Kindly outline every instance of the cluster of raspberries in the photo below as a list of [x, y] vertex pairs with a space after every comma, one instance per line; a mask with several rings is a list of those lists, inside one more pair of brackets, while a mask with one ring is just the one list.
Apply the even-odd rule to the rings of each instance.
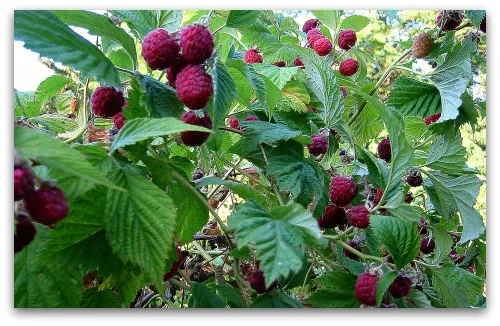
[[333, 46], [329, 39], [325, 37], [319, 28], [312, 28], [307, 33], [307, 38], [309, 46], [320, 56], [325, 56], [329, 54], [332, 50]]
[[94, 115], [106, 118], [112, 118], [115, 127], [118, 131], [123, 127], [126, 119], [123, 114], [123, 108], [129, 105], [125, 99], [122, 91], [117, 90], [113, 87], [100, 86], [93, 92], [91, 98], [90, 102], [92, 111], [93, 111]]
[[[51, 182], [43, 181], [39, 182], [40, 187], [36, 190], [35, 183], [36, 177], [30, 168], [27, 162], [22, 161], [15, 153], [14, 164], [14, 200], [19, 201], [24, 200], [24, 207], [34, 221], [50, 226], [55, 223], [65, 218], [68, 213], [69, 209], [66, 198], [62, 190]], [[19, 252], [30, 243], [34, 240], [36, 229], [31, 220], [26, 214], [19, 213], [16, 217], [16, 221], [14, 241], [14, 249], [15, 253]]]
[[[377, 287], [380, 277], [374, 273], [368, 272], [364, 272], [359, 275], [356, 281], [355, 286], [355, 295], [357, 299], [363, 304], [367, 306], [375, 306], [377, 303], [376, 297]], [[388, 292], [395, 298], [400, 298], [405, 297], [409, 293], [413, 283], [411, 279], [403, 275], [398, 275], [388, 287]]]

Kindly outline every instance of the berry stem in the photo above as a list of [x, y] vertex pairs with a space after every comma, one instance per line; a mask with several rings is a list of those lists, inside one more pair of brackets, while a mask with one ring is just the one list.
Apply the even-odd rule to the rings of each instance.
[[[88, 77], [85, 83], [83, 94], [83, 106], [82, 110], [80, 114], [82, 115], [83, 119], [87, 120], [88, 116], [87, 101], [87, 97], [88, 87], [90, 79]], [[64, 143], [69, 144], [76, 140], [77, 139], [84, 134], [84, 133], [87, 129], [88, 125], [88, 121], [85, 121], [78, 131], [74, 136], [69, 138], [64, 141]]]
[[357, 250], [353, 248], [347, 244], [340, 240], [337, 240], [336, 243], [340, 245], [347, 250], [356, 255], [364, 260], [370, 260], [382, 263], [386, 262], [385, 261], [383, 258], [374, 256], [366, 255]]
[[225, 23], [223, 24], [219, 27], [213, 32], [212, 31], [212, 35], [214, 35], [225, 27], [226, 27], [226, 24]]
[[243, 175], [247, 177], [253, 181], [264, 187], [266, 190], [271, 187], [270, 184], [266, 184], [264, 183], [260, 180], [254, 177], [236, 165], [224, 158], [218, 154], [216, 154], [219, 160], [223, 161], [226, 164], [232, 167], [236, 170]]
[[436, 265], [428, 264], [418, 260], [413, 260], [413, 262], [417, 263], [425, 267], [430, 268], [438, 268], [441, 266]]
[[191, 287], [190, 286], [175, 279], [169, 279], [168, 282], [169, 283], [173, 285], [184, 289], [188, 291], [191, 291]]
[[241, 135], [243, 134], [243, 132], [237, 129], [232, 128], [223, 126], [220, 126], [219, 129], [222, 130], [231, 132]]
[[115, 69], [122, 72], [132, 75], [132, 76], [136, 74], [132, 71], [124, 68], [118, 67], [115, 66]]
[[195, 240], [195, 241], [191, 242], [198, 251], [201, 256], [203, 256], [208, 263], [214, 267], [211, 262], [212, 262], [213, 259], [207, 251], [205, 251], [203, 247]]
[[[210, 199], [216, 192], [219, 189], [221, 185], [219, 184], [218, 186], [217, 184], [207, 196], [207, 199]], [[226, 173], [222, 178], [224, 180], [226, 180], [233, 171], [234, 171], [235, 167], [233, 165]], [[236, 164], [236, 165], [240, 164], [243, 159], [240, 159]]]
[[334, 236], [328, 235], [323, 235], [323, 237], [331, 241], [336, 241], [349, 236], [352, 232], [353, 231], [353, 227], [351, 225], [350, 227], [346, 229], [346, 230]]

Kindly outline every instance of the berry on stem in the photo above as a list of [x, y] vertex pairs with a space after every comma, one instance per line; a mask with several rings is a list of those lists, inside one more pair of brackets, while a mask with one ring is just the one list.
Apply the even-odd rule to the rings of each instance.
[[354, 75], [358, 71], [359, 65], [357, 61], [351, 58], [348, 58], [341, 63], [339, 67], [339, 72], [344, 76], [350, 76]]
[[357, 38], [355, 31], [351, 29], [347, 29], [340, 32], [338, 38], [338, 44], [340, 48], [344, 50], [348, 50], [354, 46], [356, 44]]
[[170, 66], [166, 71], [167, 73], [168, 83], [171, 87], [175, 88], [175, 82], [178, 74], [187, 66], [187, 62], [186, 61], [182, 55], [180, 55], [174, 60], [173, 60]]
[[362, 204], [357, 206], [352, 207], [347, 211], [348, 215], [349, 223], [353, 226], [362, 229], [366, 228], [369, 226], [370, 222], [369, 210], [363, 205]]
[[424, 254], [429, 254], [433, 252], [435, 247], [435, 243], [433, 239], [425, 238], [424, 237], [421, 241], [420, 246], [420, 251]]
[[63, 219], [67, 216], [69, 209], [66, 198], [62, 190], [58, 186], [42, 185], [42, 187], [32, 193], [32, 195], [25, 199], [25, 206], [32, 218], [41, 223], [49, 226]]
[[176, 253], [178, 258], [172, 265], [169, 271], [163, 276], [164, 281], [166, 281], [174, 276], [177, 272], [183, 261], [182, 253], [180, 247], [176, 247]]
[[306, 21], [303, 26], [302, 29], [303, 32], [307, 33], [311, 30], [317, 27], [319, 23], [319, 20], [315, 19], [310, 19]]
[[142, 55], [148, 66], [153, 70], [162, 70], [169, 67], [174, 59], [176, 59], [180, 51], [180, 46], [169, 34], [165, 29], [159, 28], [148, 33], [143, 40], [142, 49]]
[[342, 86], [339, 86], [340, 89], [342, 93], [344, 98], [346, 98], [348, 95], [347, 89]]
[[207, 104], [213, 91], [212, 77], [203, 70], [200, 66], [194, 65], [188, 65], [178, 74], [175, 83], [179, 99], [190, 109], [195, 110], [204, 108]]
[[324, 137], [320, 135], [313, 135], [311, 136], [312, 144], [307, 145], [310, 154], [316, 156], [327, 153], [328, 148], [328, 140]]
[[411, 203], [413, 200], [414, 199], [411, 192], [408, 192], [406, 196], [404, 201], [407, 203]]
[[27, 218], [18, 218], [16, 226], [16, 231], [14, 237], [14, 252], [17, 253], [21, 251], [25, 247], [32, 242], [37, 232], [36, 228], [31, 221]]
[[381, 199], [383, 195], [383, 189], [377, 189], [376, 192], [375, 198], [373, 199], [373, 203], [375, 206], [379, 204]]
[[90, 102], [93, 113], [98, 116], [106, 118], [110, 118], [122, 110], [125, 104], [125, 99], [122, 92], [117, 90], [113, 87], [100, 86], [92, 94]]
[[114, 115], [112, 119], [115, 127], [118, 130], [122, 129], [126, 120], [126, 119], [123, 114], [123, 111], [120, 112]]
[[423, 178], [419, 170], [415, 168], [413, 168], [409, 170], [406, 175], [406, 182], [412, 187], [417, 187], [422, 185], [423, 183]]
[[[459, 26], [462, 22], [463, 18], [463, 11], [461, 10], [446, 10], [446, 15], [443, 30], [445, 32], [453, 30]], [[438, 27], [441, 26], [441, 22], [443, 18], [444, 11], [440, 11], [440, 12], [437, 17], [436, 22]]]
[[238, 118], [230, 118], [229, 121], [229, 126], [234, 129], [239, 129], [239, 122]]
[[[345, 248], [343, 248], [343, 252], [345, 256], [353, 260], [359, 260], [359, 257], [355, 254]], [[360, 245], [356, 242], [352, 240], [347, 243], [351, 248], [361, 252], [362, 249]]]
[[486, 13], [480, 24], [480, 30], [485, 33], [486, 33]]
[[394, 298], [400, 298], [406, 296], [409, 292], [412, 286], [412, 282], [409, 278], [404, 276], [398, 275], [391, 284], [388, 289], [388, 290]]
[[271, 291], [274, 286], [275, 286], [276, 282], [271, 285], [271, 286], [266, 288], [265, 281], [265, 276], [263, 271], [261, 270], [255, 270], [257, 271], [253, 271], [247, 279], [252, 289], [254, 289], [258, 294], [262, 294]]
[[378, 148], [377, 149], [379, 158], [380, 158], [386, 161], [386, 162], [390, 162], [391, 160], [391, 146], [389, 137], [387, 136], [388, 137], [384, 139], [378, 144]]
[[412, 47], [412, 53], [415, 58], [423, 58], [430, 54], [434, 45], [434, 41], [432, 37], [429, 35], [425, 33], [420, 33], [414, 40]]
[[260, 121], [260, 120], [257, 116], [253, 115], [249, 115], [251, 116], [246, 116], [248, 117], [244, 118], [244, 121]]
[[297, 67], [303, 67], [304, 65], [301, 60], [301, 58], [297, 57], [294, 61], [293, 65]]
[[263, 58], [261, 54], [255, 49], [251, 49], [247, 51], [246, 51], [245, 55], [244, 60], [247, 64], [259, 63], [263, 63]]
[[330, 229], [346, 225], [348, 223], [345, 212], [344, 208], [336, 205], [331, 204], [327, 206], [325, 214], [320, 218], [318, 220], [318, 226], [323, 229]]
[[[211, 133], [199, 131], [184, 131], [180, 133], [183, 144], [187, 146], [199, 146], [205, 142]], [[212, 121], [209, 115], [205, 111], [202, 117], [198, 116], [195, 111], [190, 111], [183, 114], [181, 120], [188, 124], [204, 127], [208, 129], [212, 129]]]
[[286, 65], [284, 61], [278, 61], [280, 62], [276, 62], [271, 65], [273, 65], [279, 67], [285, 67]]
[[181, 30], [180, 37], [180, 45], [182, 49], [182, 53], [186, 61], [191, 64], [201, 64], [209, 58], [210, 58], [213, 52], [214, 46], [214, 41], [212, 35], [209, 30], [205, 27], [201, 25], [190, 25]]
[[355, 286], [355, 295], [358, 300], [365, 305], [372, 306], [376, 305], [376, 292], [379, 279], [378, 277], [368, 272], [364, 272], [359, 275], [356, 281]]
[[424, 118], [424, 121], [426, 125], [430, 125], [432, 123], [436, 122], [440, 119], [441, 115], [441, 113], [437, 113], [439, 114], [433, 114], [435, 115], [428, 116]]
[[313, 50], [320, 56], [324, 56], [328, 55], [331, 51], [333, 46], [331, 42], [325, 37], [324, 37], [315, 41], [313, 46]]
[[345, 206], [351, 203], [352, 200], [357, 196], [358, 192], [358, 188], [351, 178], [341, 176], [337, 176], [332, 179], [329, 190], [330, 194], [330, 198], [332, 203], [340, 206]]
[[33, 173], [31, 172], [29, 168], [23, 165], [14, 168], [14, 200], [17, 201], [27, 197], [35, 190], [35, 186], [34, 177]]

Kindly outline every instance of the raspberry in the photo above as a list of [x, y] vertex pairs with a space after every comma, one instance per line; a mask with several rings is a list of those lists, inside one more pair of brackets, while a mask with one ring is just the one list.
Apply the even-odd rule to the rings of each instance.
[[315, 42], [313, 46], [313, 50], [320, 56], [325, 56], [327, 55], [331, 52], [332, 48], [332, 43], [327, 38], [323, 37], [324, 38], [319, 39]]
[[14, 200], [17, 201], [22, 199], [30, 195], [35, 189], [34, 180], [34, 176], [32, 172], [26, 167], [22, 165], [14, 168]]
[[162, 70], [168, 68], [173, 60], [179, 55], [180, 47], [174, 39], [170, 36], [166, 30], [159, 28], [148, 33], [143, 40], [142, 49], [142, 55], [148, 66], [154, 70]]
[[163, 276], [164, 281], [166, 281], [174, 276], [177, 272], [183, 261], [182, 253], [180, 248], [178, 247], [177, 246], [176, 251], [178, 258], [172, 265], [169, 271]]
[[312, 35], [309, 39], [309, 47], [314, 49], [314, 44], [318, 41], [322, 39], [327, 39], [322, 35]]
[[315, 113], [317, 112], [317, 108], [313, 107], [313, 106], [309, 104], [307, 105], [306, 106], [307, 110], [310, 111], [314, 112]]
[[424, 121], [426, 125], [430, 125], [430, 124], [435, 122], [439, 120], [441, 116], [441, 113], [437, 113], [439, 114], [433, 114], [435, 115], [428, 116], [424, 118]]
[[16, 225], [16, 232], [14, 236], [14, 252], [17, 253], [19, 252], [30, 243], [32, 242], [37, 232], [36, 228], [31, 221], [27, 218], [19, 218]]
[[368, 209], [363, 205], [359, 205], [350, 208], [347, 213], [348, 213], [348, 218], [351, 225], [358, 228], [362, 229], [367, 228], [370, 222], [370, 218]]
[[319, 35], [324, 37], [323, 33], [318, 28], [314, 28], [307, 32], [307, 39], [311, 44], [310, 39], [312, 36]]
[[[343, 252], [345, 256], [353, 260], [359, 260], [359, 257], [355, 254], [345, 248], [343, 248]], [[354, 249], [361, 252], [362, 249], [357, 242], [350, 240], [347, 244]]]
[[414, 168], [413, 168], [409, 170], [406, 175], [406, 182], [412, 187], [416, 187], [421, 186], [423, 182], [423, 178], [419, 170]]
[[328, 148], [328, 141], [325, 137], [318, 135], [313, 135], [311, 136], [312, 144], [307, 145], [310, 154], [316, 156], [327, 153]]
[[408, 192], [404, 200], [407, 203], [411, 203], [413, 200], [414, 199], [411, 192]]
[[255, 49], [251, 49], [251, 50], [246, 51], [245, 55], [244, 60], [247, 64], [259, 63], [263, 63], [263, 58], [261, 54], [256, 50]]
[[112, 118], [115, 128], [118, 130], [122, 129], [124, 125], [126, 119], [125, 118], [123, 115], [123, 111], [122, 111], [113, 116], [113, 118]]
[[358, 300], [364, 304], [371, 306], [376, 305], [376, 291], [379, 279], [377, 276], [373, 275], [368, 272], [364, 272], [359, 275], [356, 281], [355, 286], [355, 295]]
[[433, 239], [425, 238], [424, 237], [421, 241], [420, 246], [420, 251], [424, 254], [428, 254], [432, 253], [435, 247], [435, 243]]
[[214, 47], [214, 41], [212, 35], [209, 30], [205, 27], [200, 25], [196, 25], [192, 26], [190, 25], [181, 30], [180, 37], [180, 45], [182, 49], [182, 53], [187, 62], [191, 64], [202, 64], [206, 60], [211, 57]]
[[373, 199], [373, 203], [375, 206], [379, 204], [381, 199], [383, 195], [383, 189], [377, 189], [376, 192], [375, 198]]
[[485, 33], [486, 33], [486, 13], [480, 24], [480, 30]]
[[[463, 11], [459, 10], [450, 10], [446, 11], [446, 20], [444, 24], [443, 31], [445, 32], [453, 30], [458, 27], [461, 23], [463, 18]], [[441, 12], [438, 14], [436, 22], [438, 27], [441, 26], [441, 21], [443, 17], [443, 11], [439, 11]]]
[[407, 277], [403, 277], [405, 276], [398, 275], [391, 284], [388, 289], [388, 290], [394, 298], [400, 298], [406, 296], [409, 292], [412, 286], [412, 280]]
[[414, 40], [412, 47], [412, 53], [415, 58], [423, 58], [429, 55], [431, 52], [434, 45], [434, 41], [432, 37], [429, 35], [425, 33], [420, 33]]
[[388, 137], [384, 139], [378, 144], [378, 149], [377, 147], [379, 157], [387, 162], [390, 162], [391, 158], [391, 146], [389, 137]]
[[325, 214], [320, 218], [318, 220], [318, 226], [323, 229], [330, 229], [348, 224], [344, 208], [335, 205], [329, 204], [331, 205], [327, 206]]
[[303, 67], [304, 65], [299, 57], [297, 57], [294, 61], [293, 65], [297, 67]]
[[341, 206], [345, 206], [349, 204], [356, 197], [358, 193], [358, 188], [356, 184], [352, 180], [352, 179], [340, 176], [335, 176], [337, 177], [332, 178], [329, 191], [330, 191], [330, 198], [332, 203]]
[[351, 58], [348, 58], [341, 63], [339, 67], [339, 72], [344, 76], [351, 76], [353, 75], [358, 71], [359, 65], [357, 61]]
[[271, 291], [272, 289], [276, 284], [276, 282], [273, 283], [270, 287], [266, 288], [265, 283], [265, 279], [264, 272], [261, 270], [257, 270], [253, 272], [252, 272], [248, 278], [247, 279], [252, 289], [254, 289], [257, 293], [262, 294]]
[[115, 89], [116, 88], [111, 87], [99, 86], [93, 93], [91, 97], [91, 107], [94, 114], [106, 118], [110, 118], [116, 114], [121, 111], [125, 103], [125, 99], [122, 92]]
[[187, 63], [183, 56], [179, 55], [176, 59], [172, 61], [171, 65], [166, 71], [167, 73], [168, 83], [171, 87], [175, 88], [175, 83], [177, 75], [186, 67]]
[[338, 44], [340, 48], [344, 50], [348, 50], [356, 44], [357, 38], [355, 31], [351, 29], [347, 29], [349, 30], [344, 30], [339, 33], [338, 40]]
[[[212, 121], [209, 115], [205, 111], [203, 117], [198, 116], [195, 111], [190, 111], [182, 114], [181, 120], [188, 124], [204, 127], [208, 129], [212, 129]], [[209, 138], [210, 133], [206, 132], [196, 131], [185, 131], [180, 133], [181, 138], [183, 142], [186, 146], [199, 146], [205, 142]]]
[[305, 22], [302, 28], [302, 31], [306, 33], [307, 33], [312, 29], [316, 28], [318, 26], [319, 22], [319, 20], [315, 19], [310, 19]]
[[418, 228], [420, 236], [421, 235], [426, 235], [427, 233], [427, 223], [424, 218], [420, 218], [420, 222]]
[[34, 192], [33, 192], [31, 196], [25, 199], [26, 208], [30, 215], [37, 221], [46, 225], [51, 225], [63, 219], [67, 216], [69, 209], [66, 198], [62, 190], [56, 186], [43, 186]]
[[179, 99], [190, 109], [195, 110], [204, 108], [207, 104], [213, 91], [212, 77], [204, 71], [201, 67], [194, 65], [188, 65], [178, 74], [175, 83]]
[[348, 95], [346, 88], [345, 88], [341, 86], [339, 86], [340, 89], [342, 93], [344, 98], [346, 98]]
[[229, 126], [234, 129], [239, 129], [239, 122], [238, 118], [230, 118], [229, 121]]
[[249, 115], [251, 116], [246, 116], [248, 117], [244, 118], [244, 121], [260, 121], [260, 120], [257, 116], [253, 115]]
[[278, 61], [280, 62], [276, 62], [271, 65], [274, 65], [278, 67], [285, 67], [286, 65], [284, 61]]

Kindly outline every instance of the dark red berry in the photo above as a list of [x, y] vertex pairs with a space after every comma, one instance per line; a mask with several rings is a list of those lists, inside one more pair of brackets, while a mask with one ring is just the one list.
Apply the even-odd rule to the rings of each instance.
[[302, 29], [303, 32], [307, 33], [312, 29], [316, 28], [318, 26], [319, 22], [319, 20], [315, 19], [310, 19], [306, 21], [303, 26]]
[[317, 108], [316, 108], [313, 106], [309, 104], [307, 104], [306, 107], [308, 111], [311, 111], [315, 113], [317, 112]]
[[263, 58], [261, 54], [256, 50], [255, 49], [251, 49], [247, 51], [246, 51], [245, 55], [244, 60], [247, 64], [259, 63], [263, 63]]
[[412, 286], [412, 280], [407, 277], [403, 277], [405, 276], [398, 275], [391, 284], [388, 289], [388, 290], [394, 298], [400, 298], [406, 296], [409, 292]]
[[437, 113], [439, 114], [433, 114], [435, 115], [428, 116], [424, 118], [424, 121], [426, 125], [430, 125], [432, 123], [436, 122], [440, 119], [441, 115], [441, 113]]
[[373, 275], [368, 272], [364, 272], [359, 275], [356, 281], [355, 286], [355, 295], [358, 300], [362, 303], [366, 305], [372, 306], [376, 305], [376, 291], [379, 279], [377, 276]]
[[373, 199], [373, 203], [375, 206], [379, 204], [381, 199], [383, 195], [383, 189], [377, 189], [376, 192], [375, 198]]
[[324, 56], [328, 55], [331, 51], [333, 47], [331, 42], [326, 37], [322, 37], [324, 38], [319, 39], [314, 42], [313, 49], [319, 56]]
[[95, 115], [106, 118], [110, 118], [122, 110], [125, 104], [125, 99], [122, 92], [115, 89], [116, 88], [111, 87], [99, 86], [93, 93], [90, 101], [92, 110]]
[[340, 89], [342, 93], [344, 98], [346, 98], [348, 95], [347, 89], [341, 86], [339, 86]]
[[359, 65], [357, 61], [351, 58], [348, 58], [341, 63], [339, 67], [339, 72], [344, 76], [350, 76], [354, 75], [358, 71]]
[[122, 111], [113, 116], [113, 118], [112, 118], [115, 128], [118, 130], [122, 129], [124, 125], [126, 119], [123, 114], [123, 111]]
[[318, 135], [313, 135], [311, 136], [312, 144], [307, 145], [310, 154], [316, 156], [327, 153], [328, 147], [328, 141], [325, 137]]
[[280, 62], [276, 62], [271, 65], [274, 65], [278, 67], [285, 67], [286, 65], [284, 61], [278, 61]]
[[21, 251], [25, 247], [32, 242], [37, 232], [36, 228], [31, 221], [27, 218], [18, 218], [16, 226], [16, 232], [14, 236], [14, 252], [17, 253]]
[[327, 206], [325, 214], [320, 218], [318, 220], [318, 226], [323, 229], [330, 229], [346, 225], [348, 223], [345, 211], [343, 207], [337, 206], [331, 204]]
[[204, 108], [207, 104], [213, 91], [212, 77], [203, 70], [200, 66], [194, 65], [188, 65], [178, 74], [175, 83], [179, 99], [190, 109], [195, 110]]
[[344, 30], [339, 33], [338, 40], [338, 44], [340, 48], [344, 50], [348, 50], [356, 44], [357, 38], [355, 31], [351, 29], [347, 29], [349, 30]]
[[214, 47], [214, 41], [212, 35], [209, 30], [205, 27], [200, 25], [196, 25], [192, 26], [190, 25], [181, 30], [180, 37], [180, 43], [182, 50], [182, 54], [187, 62], [191, 64], [202, 64], [206, 60], [211, 57]]
[[435, 243], [433, 239], [425, 238], [424, 237], [421, 241], [420, 246], [420, 251], [424, 254], [428, 254], [432, 253], [435, 247]]
[[486, 13], [480, 24], [480, 30], [485, 33], [486, 33]]
[[27, 197], [35, 190], [35, 186], [34, 177], [33, 173], [31, 172], [29, 168], [22, 165], [14, 168], [14, 200], [17, 201]]
[[169, 34], [165, 29], [159, 28], [152, 31], [145, 36], [142, 46], [142, 55], [148, 66], [154, 70], [162, 70], [169, 67], [174, 59], [176, 59], [180, 51], [180, 46]]
[[324, 35], [320, 34], [315, 34], [308, 38], [309, 47], [314, 49], [314, 46], [316, 42], [320, 40], [325, 39], [327, 40]]
[[337, 177], [332, 178], [329, 191], [330, 191], [330, 198], [332, 203], [341, 206], [345, 206], [349, 204], [356, 197], [358, 193], [358, 188], [351, 178], [344, 177], [340, 176], [335, 176]]
[[257, 116], [253, 115], [249, 115], [251, 116], [246, 116], [248, 117], [244, 118], [244, 121], [260, 121], [260, 120]]
[[168, 83], [171, 87], [175, 88], [175, 82], [178, 74], [187, 66], [187, 62], [186, 61], [182, 55], [180, 55], [174, 60], [173, 60], [170, 66], [166, 71], [167, 73]]
[[404, 201], [407, 203], [411, 203], [413, 200], [414, 199], [411, 192], [408, 192], [406, 196]]
[[360, 205], [352, 207], [347, 211], [348, 215], [349, 223], [353, 226], [358, 228], [363, 229], [368, 227], [370, 222], [369, 210], [363, 205]]
[[265, 279], [264, 272], [261, 270], [255, 270], [257, 271], [253, 271], [247, 279], [252, 289], [254, 289], [257, 293], [262, 294], [271, 291], [272, 289], [275, 285], [275, 283], [273, 283], [270, 287], [266, 287], [265, 283]]
[[392, 154], [391, 153], [391, 145], [389, 137], [388, 137], [384, 139], [378, 144], [378, 149], [377, 147], [379, 157], [387, 162], [390, 162]]
[[[458, 27], [461, 23], [463, 19], [463, 11], [459, 10], [447, 10], [443, 30], [445, 32], [453, 30]], [[438, 27], [442, 26], [441, 25], [441, 22], [443, 18], [444, 11], [440, 11], [440, 12], [437, 17], [436, 22]]]
[[239, 129], [239, 122], [238, 118], [230, 118], [229, 121], [229, 126], [234, 129]]
[[[205, 111], [202, 117], [198, 116], [195, 111], [190, 111], [183, 114], [181, 120], [188, 124], [204, 127], [208, 129], [212, 129], [212, 121], [209, 115]], [[187, 146], [199, 146], [204, 143], [211, 134], [207, 132], [195, 131], [185, 131], [180, 133], [181, 138], [183, 143]]]
[[172, 265], [169, 271], [163, 276], [164, 281], [166, 281], [174, 276], [177, 272], [183, 261], [182, 253], [180, 247], [176, 247], [176, 253], [178, 258]]
[[32, 218], [41, 223], [47, 225], [51, 225], [63, 219], [67, 216], [69, 209], [66, 198], [63, 191], [58, 186], [42, 186], [41, 188], [33, 192], [29, 197], [25, 199], [25, 206]]
[[297, 57], [294, 61], [293, 65], [297, 67], [303, 67], [304, 65], [299, 57]]
[[417, 187], [422, 185], [423, 183], [423, 178], [419, 170], [414, 168], [413, 168], [409, 170], [406, 175], [406, 182], [412, 187]]
[[426, 235], [427, 233], [427, 223], [424, 218], [420, 218], [420, 222], [418, 228], [420, 236], [421, 235]]
[[[355, 260], [359, 260], [359, 257], [355, 254], [345, 248], [343, 248], [343, 252], [345, 256], [351, 259]], [[362, 249], [360, 245], [356, 242], [351, 240], [347, 244], [352, 248], [356, 250], [361, 252]]]

